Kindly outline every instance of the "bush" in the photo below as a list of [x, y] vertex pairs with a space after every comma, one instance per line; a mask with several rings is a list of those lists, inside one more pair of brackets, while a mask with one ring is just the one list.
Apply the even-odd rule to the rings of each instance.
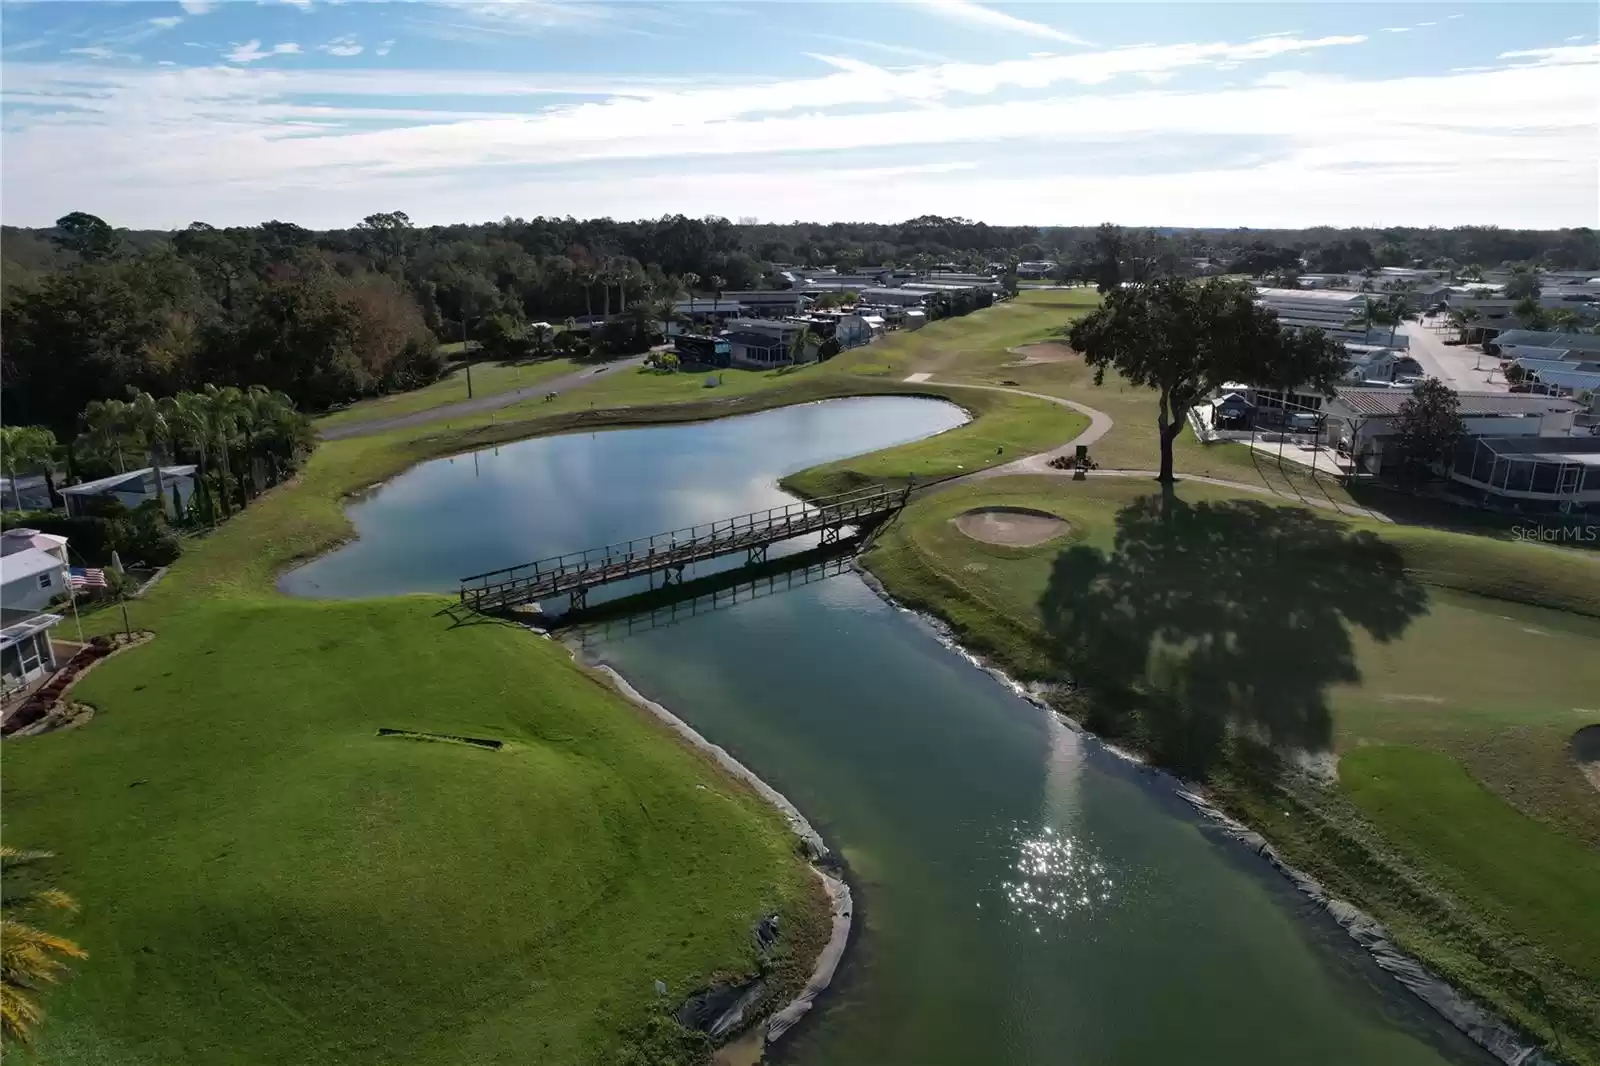
[[98, 516], [67, 516], [59, 512], [46, 511], [42, 512], [6, 512], [0, 523], [6, 528], [29, 528], [68, 538], [72, 565], [106, 566], [110, 564], [112, 550], [121, 550], [121, 543], [126, 535], [122, 520]]

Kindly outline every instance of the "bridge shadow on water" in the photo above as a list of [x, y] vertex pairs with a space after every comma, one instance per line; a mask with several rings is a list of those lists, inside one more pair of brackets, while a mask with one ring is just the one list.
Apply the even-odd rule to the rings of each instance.
[[1190, 776], [1202, 776], [1221, 754], [1230, 729], [1277, 748], [1325, 750], [1332, 745], [1329, 687], [1360, 680], [1351, 633], [1359, 627], [1381, 643], [1396, 639], [1426, 607], [1426, 591], [1405, 570], [1400, 551], [1368, 531], [1356, 531], [1305, 509], [1250, 501], [1186, 503], [1174, 497], [1148, 496], [1120, 510], [1111, 551], [1077, 544], [1058, 555], [1040, 605], [1055, 663], [1082, 688], [1085, 724], [1105, 735], [1135, 737], [1157, 762]]

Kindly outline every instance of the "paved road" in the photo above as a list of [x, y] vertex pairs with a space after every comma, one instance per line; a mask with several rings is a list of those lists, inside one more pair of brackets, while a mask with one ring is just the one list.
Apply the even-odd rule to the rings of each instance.
[[405, 415], [347, 424], [322, 430], [318, 434], [324, 441], [369, 435], [441, 420], [485, 413], [552, 392], [559, 394], [588, 383], [598, 377], [641, 366], [646, 356], [642, 354], [593, 366], [506, 392], [456, 402]]
[[[1482, 391], [1507, 392], [1509, 387], [1503, 376], [1496, 373], [1493, 381], [1489, 379], [1490, 367], [1498, 368], [1498, 362], [1484, 355], [1479, 350], [1447, 345], [1442, 342], [1448, 333], [1434, 330], [1414, 321], [1401, 324], [1399, 331], [1410, 337], [1410, 353], [1422, 367], [1425, 374], [1437, 378], [1456, 391]], [[1481, 360], [1483, 369], [1476, 369]]]

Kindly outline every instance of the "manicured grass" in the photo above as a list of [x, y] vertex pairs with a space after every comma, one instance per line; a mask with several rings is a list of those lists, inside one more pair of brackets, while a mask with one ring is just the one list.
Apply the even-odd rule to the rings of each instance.
[[[793, 856], [793, 840], [772, 811], [569, 662], [562, 647], [497, 623], [451, 628], [433, 596], [358, 603], [195, 601], [166, 615], [156, 641], [90, 674], [77, 694], [101, 710], [88, 727], [8, 745], [5, 786], [8, 840], [47, 845], [62, 856], [60, 881], [85, 905], [72, 930], [92, 956], [50, 1000], [39, 1058], [52, 1063], [614, 1062], [621, 1028], [646, 1014], [659, 978], [680, 998], [714, 973], [750, 967], [749, 930], [761, 914], [781, 910], [806, 939], [814, 881]], [[504, 740], [501, 752], [376, 735], [381, 726]]]
[[1045, 400], [997, 392], [917, 386], [931, 395], [945, 396], [966, 407], [975, 419], [965, 427], [898, 447], [814, 467], [785, 480], [785, 486], [811, 496], [825, 495], [870, 483], [906, 484], [909, 479], [920, 484], [984, 469], [1063, 444], [1088, 428], [1088, 418]]
[[1339, 777], [1342, 788], [1390, 837], [1422, 857], [1429, 870], [1459, 896], [1467, 898], [1548, 949], [1581, 974], [1600, 984], [1600, 922], [1595, 921], [1595, 906], [1600, 897], [1600, 854], [1517, 812], [1473, 780], [1459, 763], [1444, 755], [1407, 747], [1375, 746], [1355, 750], [1340, 760]]
[[[1574, 1061], [1600, 1062], [1592, 1020], [1600, 1009], [1599, 960], [1587, 904], [1600, 897], [1593, 854], [1600, 845], [1600, 799], [1567, 754], [1572, 732], [1600, 719], [1600, 562], [1592, 554], [1315, 512], [1304, 526], [1307, 509], [1198, 483], [1180, 485], [1177, 497], [1191, 508], [1211, 508], [1215, 522], [1189, 522], [1195, 539], [1174, 555], [1161, 551], [1161, 524], [1140, 508], [1157, 490], [1147, 480], [1008, 478], [957, 487], [919, 499], [880, 535], [864, 561], [897, 598], [942, 617], [964, 643], [1026, 678], [1059, 679], [1063, 670], [1050, 626], [1073, 575], [1118, 558], [1138, 576], [1122, 605], [1135, 618], [1147, 611], [1162, 622], [1139, 683], [1158, 693], [1178, 683], [1223, 678], [1231, 694], [1248, 720], [1271, 729], [1284, 707], [1325, 707], [1325, 742], [1341, 755], [1341, 780], [1368, 782], [1353, 804], [1308, 779], [1286, 796], [1222, 760], [1214, 765], [1216, 794], [1262, 830], [1296, 862], [1388, 923], [1401, 942], [1471, 993], [1548, 1038], [1557, 1033]], [[980, 543], [960, 532], [950, 521], [970, 509], [998, 505], [1047, 511], [1072, 524], [1061, 539], [1025, 549]], [[1379, 580], [1385, 552], [1396, 553], [1404, 571]], [[1089, 618], [1090, 634], [1120, 622], [1110, 614]], [[1153, 742], [1137, 727], [1124, 743]], [[1405, 611], [1377, 611], [1387, 595]], [[1556, 868], [1569, 871], [1547, 887], [1541, 883]]]
[[[411, 414], [445, 404], [467, 399], [465, 367], [451, 372], [439, 381], [423, 388], [362, 401], [315, 420], [318, 428], [330, 428]], [[524, 364], [477, 363], [472, 368], [473, 397], [482, 397], [504, 393], [572, 372], [580, 365], [568, 359], [552, 359]]]

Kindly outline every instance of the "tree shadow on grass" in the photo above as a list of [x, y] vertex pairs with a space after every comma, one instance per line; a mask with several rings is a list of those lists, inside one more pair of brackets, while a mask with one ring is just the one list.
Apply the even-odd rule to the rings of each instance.
[[1327, 749], [1333, 732], [1326, 691], [1334, 684], [1359, 681], [1351, 633], [1358, 626], [1383, 643], [1395, 639], [1426, 609], [1426, 592], [1405, 572], [1400, 552], [1370, 532], [1358, 532], [1301, 508], [1247, 501], [1189, 504], [1172, 497], [1147, 496], [1117, 515], [1115, 546], [1109, 553], [1080, 544], [1058, 555], [1040, 604], [1053, 657], [1083, 691], [1085, 724], [1101, 733], [1135, 738], [1156, 762], [1201, 778], [1220, 756], [1230, 730], [1275, 748]]

